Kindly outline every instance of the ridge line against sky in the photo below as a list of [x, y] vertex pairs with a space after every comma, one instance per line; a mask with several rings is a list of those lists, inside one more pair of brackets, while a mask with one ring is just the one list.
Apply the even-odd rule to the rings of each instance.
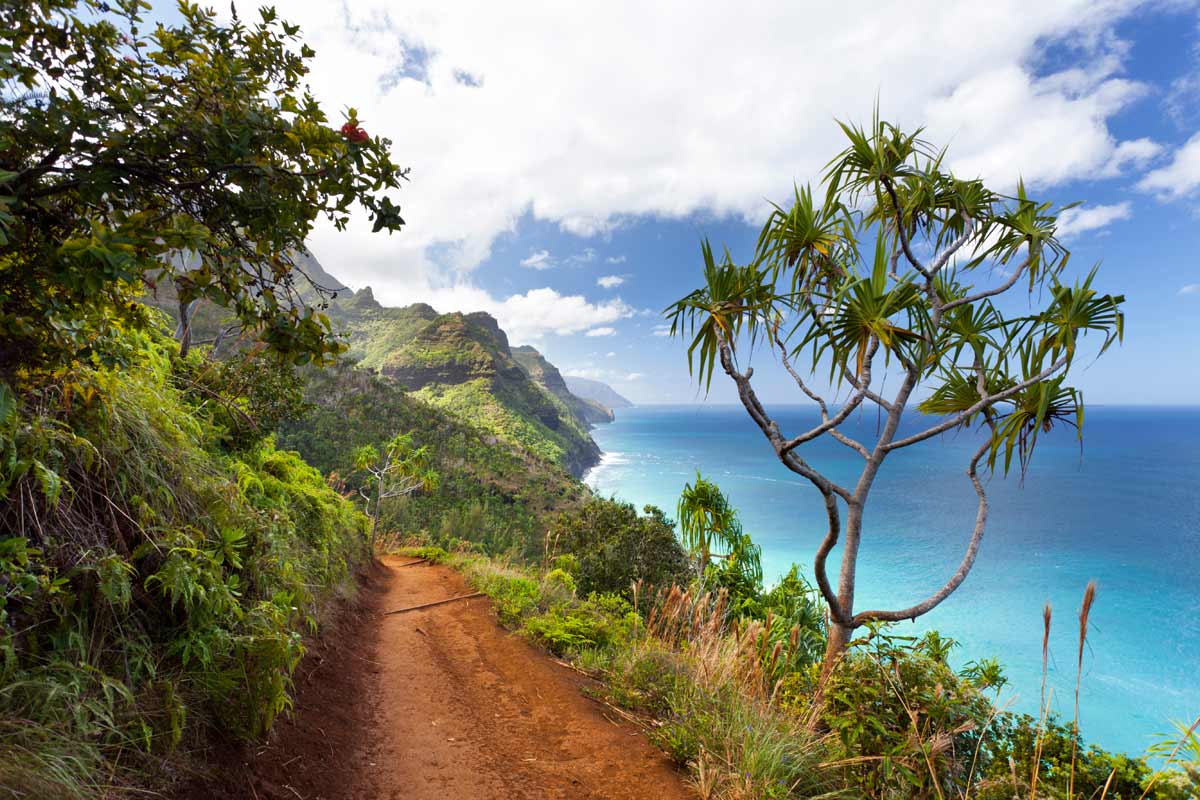
[[[325, 269], [355, 289], [369, 284], [385, 305], [427, 302], [439, 310], [485, 310], [496, 316], [515, 344], [533, 343], [564, 372], [608, 381], [636, 402], [697, 400], [681, 343], [662, 335], [660, 310], [698, 283], [700, 237], [729, 245], [735, 256], [748, 253], [770, 200], [787, 201], [795, 182], [811, 182], [843, 143], [834, 120], [867, 121], [877, 95], [883, 116], [909, 127], [927, 125], [927, 139], [949, 146], [951, 168], [1007, 191], [1022, 177], [1035, 196], [1056, 202], [1087, 201], [1063, 217], [1061, 230], [1079, 270], [1103, 260], [1101, 287], [1128, 296], [1127, 343], [1078, 377], [1089, 400], [1116, 402], [1200, 402], [1200, 375], [1170, 369], [1200, 344], [1194, 325], [1200, 305], [1197, 223], [1200, 183], [1200, 55], [1195, 2], [1101, 2], [881, 3], [864, 13], [779, 2], [698, 6], [694, 3], [508, 4], [438, 0], [281, 1], [273, 3], [316, 51], [309, 83], [332, 116], [354, 105], [368, 133], [391, 137], [396, 160], [414, 169], [400, 197], [408, 226], [397, 236], [372, 235], [361, 218], [345, 233], [321, 226], [309, 242]], [[783, 381], [763, 374], [762, 395], [782, 401], [793, 396]], [[730, 388], [713, 383], [713, 400], [731, 400]], [[170, 19], [170, 2], [160, 2], [154, 14]]]

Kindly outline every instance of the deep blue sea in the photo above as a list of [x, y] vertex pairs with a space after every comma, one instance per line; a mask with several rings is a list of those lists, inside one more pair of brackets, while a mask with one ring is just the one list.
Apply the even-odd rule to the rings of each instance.
[[[1174, 720], [1190, 722], [1200, 711], [1200, 408], [1089, 407], [1082, 451], [1073, 431], [1054, 432], [1042, 439], [1023, 486], [1017, 475], [993, 477], [987, 485], [992, 506], [987, 533], [973, 572], [955, 594], [917, 623], [901, 623], [900, 632], [917, 634], [932, 627], [962, 643], [954, 662], [999, 655], [1006, 667], [1012, 708], [1036, 714], [1040, 693], [1042, 608], [1047, 601], [1053, 607], [1050, 682], [1056, 708], [1068, 720], [1072, 713], [1080, 601], [1089, 578], [1099, 583], [1085, 658], [1080, 722], [1086, 739], [1110, 749], [1140, 752]], [[824, 532], [825, 516], [819, 493], [777, 462], [768, 444], [740, 406], [642, 406], [617, 412], [617, 420], [592, 432], [606, 456], [584, 479], [599, 493], [664, 508], [672, 518], [680, 489], [699, 470], [719, 483], [740, 511], [744, 527], [762, 547], [766, 579], [773, 582], [794, 561], [810, 576], [813, 553]], [[975, 517], [975, 496], [963, 471], [976, 442], [967, 435], [947, 435], [889, 456], [869, 500], [859, 561], [857, 608], [908, 606], [942, 585], [959, 563]], [[862, 459], [834, 441], [805, 444], [808, 462], [851, 487]], [[772, 408], [786, 436], [818, 421], [813, 407]], [[879, 422], [874, 414], [862, 413], [844, 431], [870, 438]], [[829, 558], [831, 578], [836, 579], [840, 548]], [[916, 417], [904, 429], [918, 430]]]

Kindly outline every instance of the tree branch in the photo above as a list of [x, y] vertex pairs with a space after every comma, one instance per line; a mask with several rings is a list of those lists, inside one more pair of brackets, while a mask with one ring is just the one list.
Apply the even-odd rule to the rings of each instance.
[[929, 268], [930, 277], [936, 275], [945, 265], [951, 256], [972, 238], [974, 234], [974, 222], [968, 215], [963, 215], [967, 221], [967, 225], [962, 235], [953, 242], [940, 254], [936, 256]]
[[849, 622], [841, 605], [829, 582], [826, 564], [828, 556], [838, 541], [840, 534], [840, 516], [836, 497], [831, 493], [824, 493], [824, 497], [829, 525], [827, 532], [817, 550], [814, 561], [814, 576], [821, 594], [829, 606], [831, 615], [835, 621], [843, 624]]
[[905, 229], [902, 210], [899, 204], [898, 199], [890, 178], [884, 177], [881, 180], [891, 200], [896, 218], [898, 235], [902, 249], [908, 261], [923, 277], [930, 278], [931, 274], [914, 255], [911, 249], [907, 233]]
[[896, 611], [872, 610], [862, 612], [854, 616], [853, 623], [856, 627], [870, 621], [898, 621], [915, 618], [928, 612], [941, 603], [960, 586], [973, 566], [985, 531], [988, 513], [988, 504], [985, 490], [978, 476], [978, 462], [990, 447], [992, 437], [988, 437], [978, 449], [971, 460], [967, 472], [978, 497], [978, 509], [974, 529], [965, 554], [956, 572], [941, 589], [918, 604]]
[[1024, 270], [1031, 264], [1032, 256], [1030, 255], [1025, 260], [1014, 272], [1010, 278], [998, 287], [951, 301], [942, 306], [942, 310], [946, 311], [960, 306], [974, 303], [987, 298], [1001, 294], [1009, 290], [1016, 284]]
[[994, 395], [986, 396], [969, 408], [941, 423], [923, 431], [900, 440], [884, 444], [883, 449], [888, 452], [920, 442], [960, 425], [967, 419], [983, 410], [1011, 397], [1027, 388], [1048, 378], [1066, 365], [1068, 357], [1064, 356], [1049, 367], [1036, 375]]
[[869, 458], [869, 451], [860, 443], [844, 435], [836, 428], [862, 401], [869, 393], [866, 388], [870, 382], [871, 363], [878, 346], [878, 339], [873, 339], [865, 361], [866, 367], [864, 377], [855, 386], [859, 393], [856, 399], [851, 400], [831, 422], [825, 400], [810, 389], [799, 374], [793, 367], [788, 356], [786, 346], [783, 342], [775, 338], [776, 345], [780, 348], [782, 363], [804, 394], [817, 403], [821, 413], [823, 424], [792, 440], [785, 446], [788, 450], [823, 433], [827, 432], [836, 440], [857, 452], [865, 458]]
[[771, 444], [781, 462], [792, 471], [806, 478], [824, 494], [831, 492], [836, 493], [849, 503], [851, 495], [849, 491], [830, 480], [809, 466], [805, 460], [792, 451], [784, 450], [785, 441], [780, 433], [778, 425], [769, 417], [755, 393], [750, 383], [753, 371], [750, 367], [745, 374], [738, 371], [733, 361], [732, 350], [728, 342], [723, 335], [719, 335], [719, 355], [724, 370], [735, 382], [741, 402]]

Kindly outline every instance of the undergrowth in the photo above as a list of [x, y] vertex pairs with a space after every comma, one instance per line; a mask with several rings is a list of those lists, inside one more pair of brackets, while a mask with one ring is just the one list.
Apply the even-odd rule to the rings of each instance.
[[304, 652], [303, 635], [315, 632], [323, 603], [348, 586], [350, 572], [365, 553], [366, 519], [295, 454], [280, 451], [254, 427], [245, 395], [199, 352], [180, 361], [176, 346], [154, 334], [125, 334], [126, 366], [119, 370], [92, 363], [48, 376], [31, 376], [23, 386], [0, 385], [0, 702], [0, 797], [94, 797], [119, 790], [129, 771], [152, 769], [184, 743], [194, 747], [213, 729], [246, 738], [261, 736], [290, 704], [291, 674]]

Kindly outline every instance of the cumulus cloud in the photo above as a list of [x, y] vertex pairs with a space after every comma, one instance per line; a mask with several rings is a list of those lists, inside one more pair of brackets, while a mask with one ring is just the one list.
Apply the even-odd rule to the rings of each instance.
[[606, 337], [615, 335], [617, 332], [615, 328], [608, 326], [602, 326], [587, 331], [585, 335], [589, 337]]
[[499, 299], [477, 287], [464, 284], [452, 287], [428, 289], [417, 296], [396, 295], [385, 291], [376, 292], [378, 299], [386, 304], [402, 305], [420, 300], [429, 303], [438, 310], [485, 311], [495, 317], [514, 345], [537, 341], [549, 334], [570, 335], [596, 329], [604, 329], [606, 324], [633, 316], [635, 310], [619, 299], [594, 304], [581, 295], [564, 295], [551, 288], [541, 288]]
[[606, 289], [612, 289], [625, 283], [625, 278], [617, 275], [608, 275], [597, 278], [597, 285]]
[[625, 263], [627, 259], [625, 255], [620, 255], [613, 257], [609, 257], [605, 259], [606, 263], [611, 264], [618, 264]]
[[1057, 234], [1059, 238], [1066, 240], [1085, 232], [1103, 228], [1118, 220], [1130, 219], [1132, 212], [1130, 202], [1122, 202], [1117, 204], [1075, 207], [1067, 210], [1060, 215], [1057, 228]]
[[1146, 174], [1138, 184], [1138, 188], [1156, 194], [1163, 199], [1176, 199], [1190, 195], [1200, 188], [1200, 133], [1196, 133], [1173, 154], [1169, 163]]
[[670, 325], [662, 324], [654, 326], [651, 332], [653, 336], [664, 337], [670, 336]]
[[544, 249], [532, 252], [528, 257], [520, 261], [521, 266], [532, 269], [539, 270], [549, 269], [555, 264], [548, 251]]
[[[1109, 120], [1146, 92], [1144, 86], [1121, 77], [1125, 49], [1116, 27], [1143, 3], [1138, 0], [1002, 0], [948, 5], [937, 0], [879, 3], [847, 29], [844, 8], [778, 1], [696, 13], [682, 0], [652, 4], [626, 0], [591, 5], [551, 4], [534, 13], [514, 15], [506, 4], [478, 0], [361, 0], [339, 4], [337, 14], [319, 0], [277, 0], [280, 16], [298, 23], [317, 54], [308, 81], [330, 114], [353, 104], [369, 133], [391, 137], [396, 161], [414, 169], [399, 198], [409, 225], [396, 236], [373, 236], [361, 217], [344, 233], [322, 225], [311, 238], [311, 249], [332, 273], [355, 285], [390, 286], [411, 296], [462, 281], [491, 254], [493, 243], [527, 216], [584, 237], [603, 234], [644, 215], [674, 219], [697, 212], [757, 219], [768, 209], [764, 198], [785, 198], [795, 182], [816, 179], [827, 159], [844, 145], [833, 119], [866, 120], [877, 93], [885, 116], [908, 126], [927, 124], [928, 139], [951, 146], [951, 166], [967, 175], [982, 174], [1003, 189], [1019, 177], [1036, 188], [1133, 169], [1158, 151], [1150, 140], [1122, 141], [1110, 131]], [[834, 67], [838, 80], [795, 82], [793, 76], [828, 74]], [[1074, 64], [1044, 75], [1037, 64]], [[619, 41], [618, 51], [583, 44]], [[714, 58], [733, 44], [738, 58]], [[1070, 58], [1044, 57], [1054, 47]], [[934, 20], [936, 24], [913, 26], [912, 19]]]

